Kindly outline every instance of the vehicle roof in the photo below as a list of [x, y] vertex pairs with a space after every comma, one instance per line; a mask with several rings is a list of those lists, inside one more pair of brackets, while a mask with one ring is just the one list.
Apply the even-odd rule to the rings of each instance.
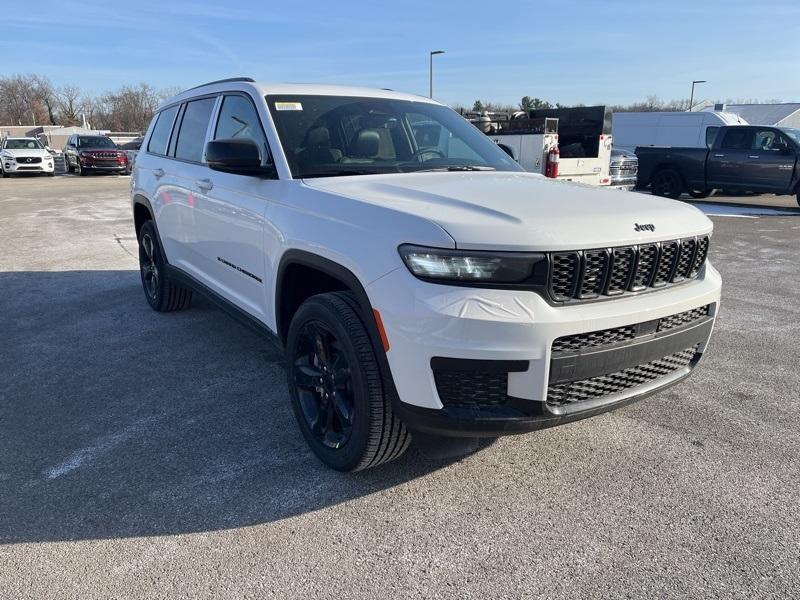
[[247, 91], [257, 96], [274, 95], [294, 95], [349, 96], [392, 99], [439, 104], [427, 97], [384, 89], [350, 86], [328, 85], [309, 83], [276, 83], [241, 81], [221, 81], [202, 85], [186, 90], [164, 102], [158, 109], [198, 96], [232, 90]]
[[37, 138], [33, 136], [21, 136], [23, 137], [15, 136], [8, 136], [1, 139], [8, 141], [6, 140], [34, 140], [38, 141], [38, 138]]

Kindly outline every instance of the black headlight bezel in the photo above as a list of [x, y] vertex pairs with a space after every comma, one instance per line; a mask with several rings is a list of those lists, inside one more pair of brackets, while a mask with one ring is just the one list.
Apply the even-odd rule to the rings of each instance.
[[[398, 249], [401, 259], [405, 266], [414, 277], [420, 280], [441, 285], [490, 289], [516, 289], [534, 291], [540, 291], [546, 288], [549, 272], [549, 260], [547, 254], [542, 252], [522, 252], [471, 250], [453, 249], [422, 246], [414, 244], [401, 244]], [[528, 274], [523, 278], [514, 280], [502, 279], [473, 279], [453, 277], [426, 276], [415, 273], [409, 264], [407, 257], [411, 254], [422, 254], [422, 253], [448, 257], [497, 258], [531, 266]]]

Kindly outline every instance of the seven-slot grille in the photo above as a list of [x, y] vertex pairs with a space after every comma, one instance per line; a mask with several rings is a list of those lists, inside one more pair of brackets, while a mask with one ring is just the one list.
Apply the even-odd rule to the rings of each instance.
[[708, 236], [645, 244], [637, 246], [551, 253], [549, 292], [552, 298], [559, 302], [589, 300], [604, 296], [613, 296], [629, 291], [634, 292], [673, 284], [696, 277], [707, 257], [709, 242]]
[[710, 305], [700, 307], [665, 317], [658, 320], [595, 331], [564, 336], [555, 339], [552, 344], [552, 352], [554, 356], [564, 353], [575, 352], [625, 342], [641, 336], [685, 326], [700, 320], [709, 315]]
[[690, 365], [697, 355], [698, 345], [687, 349], [647, 363], [624, 369], [620, 371], [573, 382], [549, 385], [546, 403], [552, 406], [562, 406], [601, 398], [652, 382], [672, 374]]

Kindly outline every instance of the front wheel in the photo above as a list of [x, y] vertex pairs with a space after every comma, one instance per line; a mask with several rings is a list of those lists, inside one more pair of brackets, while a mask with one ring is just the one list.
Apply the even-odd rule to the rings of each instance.
[[675, 199], [679, 198], [684, 188], [682, 179], [679, 173], [673, 169], [663, 169], [655, 174], [651, 181], [651, 190], [654, 195]]
[[800, 205], [800, 192], [799, 190], [796, 196], [796, 200], [799, 207]]
[[399, 457], [410, 444], [410, 435], [401, 421], [393, 412], [391, 402], [384, 387], [376, 356], [359, 307], [354, 298], [348, 293], [337, 292], [313, 296], [302, 304], [292, 319], [287, 338], [288, 383], [294, 412], [302, 433], [312, 450], [323, 463], [337, 471], [352, 472], [379, 465]]

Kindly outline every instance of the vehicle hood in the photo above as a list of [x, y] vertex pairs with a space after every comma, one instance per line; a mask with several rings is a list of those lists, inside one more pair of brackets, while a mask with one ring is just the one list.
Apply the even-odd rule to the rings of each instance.
[[14, 157], [16, 161], [22, 158], [33, 157], [47, 158], [52, 156], [47, 150], [41, 149], [3, 149], [0, 153], [1, 155]]
[[[308, 179], [303, 182], [313, 188], [426, 218], [442, 227], [455, 241], [456, 247], [465, 249], [534, 250], [566, 250], [628, 245], [709, 233], [714, 225], [701, 211], [690, 205], [645, 194], [607, 189], [549, 179], [537, 174], [505, 172], [431, 172]], [[654, 227], [637, 231], [636, 224]]]

